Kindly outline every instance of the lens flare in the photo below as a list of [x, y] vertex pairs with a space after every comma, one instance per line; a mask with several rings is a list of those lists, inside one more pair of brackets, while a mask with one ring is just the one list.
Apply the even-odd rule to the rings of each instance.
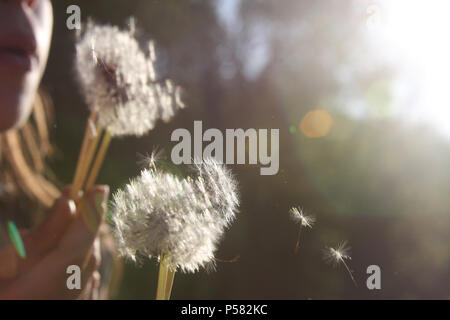
[[300, 129], [304, 135], [310, 138], [317, 138], [324, 137], [328, 135], [333, 126], [333, 119], [327, 111], [323, 110], [312, 110], [305, 115], [300, 124]]

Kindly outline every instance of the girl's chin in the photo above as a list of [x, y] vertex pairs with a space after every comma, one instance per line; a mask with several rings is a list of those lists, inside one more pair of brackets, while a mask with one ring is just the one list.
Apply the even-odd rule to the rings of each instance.
[[24, 79], [17, 79], [13, 77], [9, 82], [0, 75], [0, 132], [4, 132], [8, 130], [17, 128], [23, 125], [27, 120], [31, 112], [34, 99], [36, 92], [36, 85], [37, 81], [35, 81], [34, 77], [27, 77]]
[[0, 104], [0, 132], [6, 132], [6, 131], [19, 128], [25, 123], [29, 116], [31, 111], [31, 106], [22, 106], [19, 104], [14, 104], [10, 105]]

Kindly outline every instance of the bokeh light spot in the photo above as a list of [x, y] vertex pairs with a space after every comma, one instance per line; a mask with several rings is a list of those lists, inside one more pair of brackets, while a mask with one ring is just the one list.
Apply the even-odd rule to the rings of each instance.
[[300, 129], [304, 135], [310, 138], [318, 138], [323, 137], [328, 135], [333, 125], [333, 119], [327, 111], [323, 110], [312, 110], [305, 115], [300, 124]]
[[289, 127], [289, 131], [291, 134], [295, 134], [297, 130], [296, 126], [292, 125]]

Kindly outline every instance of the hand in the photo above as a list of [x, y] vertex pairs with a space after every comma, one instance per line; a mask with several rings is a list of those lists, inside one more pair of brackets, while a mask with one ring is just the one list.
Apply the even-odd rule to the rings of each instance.
[[[45, 222], [36, 230], [21, 232], [27, 255], [26, 259], [21, 259], [10, 245], [0, 251], [0, 299], [60, 299], [91, 298], [95, 297], [95, 291], [98, 287], [99, 277], [97, 270], [100, 262], [100, 245], [98, 237], [98, 231], [104, 217], [109, 190], [108, 186], [95, 186], [85, 198], [79, 199], [75, 202], [69, 199], [70, 189], [65, 187], [60, 198], [56, 200]], [[78, 265], [81, 270], [81, 289], [68, 290], [66, 282], [70, 275], [66, 273], [67, 267], [71, 265]]]

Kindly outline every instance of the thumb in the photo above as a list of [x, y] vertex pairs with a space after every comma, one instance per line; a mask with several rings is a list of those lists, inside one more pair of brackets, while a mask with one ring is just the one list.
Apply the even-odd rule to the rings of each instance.
[[24, 244], [29, 258], [39, 257], [46, 253], [56, 246], [59, 240], [63, 235], [70, 223], [74, 220], [76, 213], [76, 206], [74, 201], [62, 196], [56, 200], [52, 208], [50, 209], [48, 217], [43, 224], [36, 229], [32, 230], [24, 235]]
[[97, 233], [98, 229], [102, 222], [104, 218], [106, 213], [107, 203], [109, 195], [109, 187], [105, 185], [99, 185], [91, 188], [91, 189], [82, 200], [80, 204], [80, 215], [86, 227], [89, 231], [93, 233]]

